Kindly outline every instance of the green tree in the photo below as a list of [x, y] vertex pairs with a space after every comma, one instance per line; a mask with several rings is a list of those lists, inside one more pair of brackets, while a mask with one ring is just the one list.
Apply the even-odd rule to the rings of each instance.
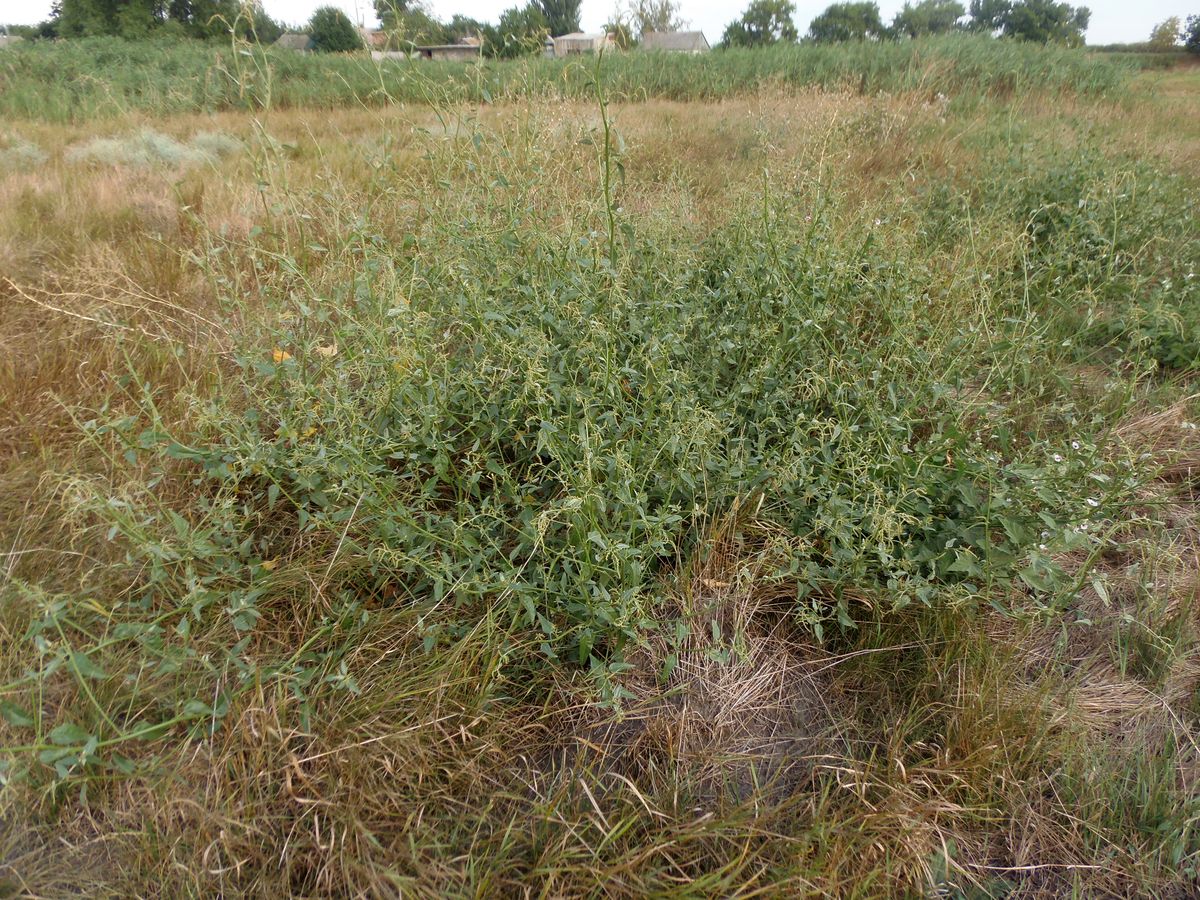
[[273, 43], [287, 30], [282, 23], [272, 18], [265, 10], [259, 0], [252, 0], [242, 5], [239, 23], [239, 35], [265, 45]]
[[887, 33], [877, 4], [873, 2], [846, 2], [833, 4], [810, 22], [809, 35], [816, 43], [823, 43], [882, 38]]
[[603, 31], [607, 34], [613, 36], [614, 43], [619, 49], [626, 50], [635, 46], [638, 42], [638, 37], [635, 33], [629, 16], [617, 11], [612, 18], [604, 24]]
[[482, 37], [486, 27], [485, 23], [461, 14], [454, 14], [449, 22], [445, 27], [446, 35], [449, 42], [456, 43], [470, 37]]
[[95, 35], [115, 35], [133, 39], [144, 38], [168, 25], [177, 34], [190, 37], [207, 38], [226, 34], [237, 18], [239, 11], [238, 0], [62, 0], [52, 8], [51, 24], [55, 35], [68, 38]]
[[638, 35], [650, 32], [672, 32], [680, 30], [685, 24], [680, 14], [680, 5], [672, 0], [633, 0], [629, 7], [629, 18], [632, 30]]
[[1200, 54], [1200, 14], [1188, 17], [1183, 30], [1183, 36], [1184, 47], [1191, 53], [1196, 54]]
[[542, 52], [549, 31], [546, 19], [540, 7], [533, 1], [524, 6], [510, 8], [501, 13], [498, 26], [486, 26], [484, 30], [484, 53], [490, 57], [511, 58]]
[[1084, 34], [1090, 20], [1090, 11], [1085, 7], [1073, 7], [1066, 3], [1052, 0], [1024, 0], [1013, 4], [1004, 26], [1004, 36], [1041, 43], [1056, 43], [1071, 46], [1081, 46], [1084, 42]]
[[722, 38], [722, 44], [726, 46], [744, 46], [749, 47], [770, 45], [779, 42], [794, 42], [798, 35], [793, 19], [795, 5], [789, 0], [752, 0], [741, 18], [727, 26]]
[[1080, 47], [1084, 42], [1084, 35], [1090, 20], [1090, 10], [1085, 7], [1073, 7], [1066, 3], [1053, 0], [971, 0], [971, 29], [1001, 34], [1006, 37], [1042, 43], [1056, 43]]
[[[386, 4], [378, 1], [376, 7], [381, 21], [382, 29], [387, 35], [388, 46], [393, 49], [406, 48], [410, 46], [448, 43], [452, 41], [448, 27], [433, 16], [425, 6], [417, 1], [403, 4], [393, 3], [389, 0]], [[385, 11], [379, 13], [381, 6]]]
[[1171, 17], [1155, 26], [1150, 36], [1149, 43], [1151, 49], [1159, 52], [1172, 50], [1177, 46], [1182, 27], [1182, 23], [1179, 17]]
[[534, 0], [546, 20], [546, 25], [551, 35], [556, 36], [580, 31], [581, 0]]
[[971, 30], [996, 34], [1003, 29], [1005, 20], [1011, 10], [1011, 0], [971, 0], [970, 5], [968, 26]]
[[914, 6], [906, 2], [902, 10], [894, 17], [892, 31], [898, 35], [905, 35], [914, 38], [932, 34], [947, 33], [956, 29], [959, 21], [966, 13], [966, 8], [956, 0], [922, 0]]
[[166, 12], [164, 5], [160, 0], [61, 0], [57, 7], [58, 31], [62, 37], [74, 37], [98, 35], [122, 35], [138, 38], [155, 25], [165, 20]]
[[237, 0], [170, 0], [167, 10], [167, 19], [182, 26], [186, 34], [193, 37], [206, 38], [228, 34], [239, 13], [239, 5]]
[[362, 43], [360, 34], [343, 11], [335, 7], [328, 6], [317, 9], [311, 17], [308, 28], [315, 50], [322, 52], [343, 52], [361, 49]]

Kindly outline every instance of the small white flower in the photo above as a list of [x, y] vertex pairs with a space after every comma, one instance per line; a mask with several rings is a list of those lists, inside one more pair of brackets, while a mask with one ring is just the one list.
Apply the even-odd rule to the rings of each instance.
[[1071, 446], [1073, 450], [1079, 450], [1081, 446], [1078, 441], [1072, 441]]
[[1059, 454], [1055, 453], [1052, 458], [1053, 458], [1054, 462], [1058, 463], [1063, 461], [1063, 457]]
[[1091, 498], [1087, 498], [1086, 502], [1089, 507], [1096, 508], [1100, 505], [1098, 500]]

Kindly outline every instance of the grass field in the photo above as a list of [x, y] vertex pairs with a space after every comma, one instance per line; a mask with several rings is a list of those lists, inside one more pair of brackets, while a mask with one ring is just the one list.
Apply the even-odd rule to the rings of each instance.
[[[1200, 519], [1200, 233], [1200, 69], [1144, 72], [1089, 56], [1005, 45], [970, 70], [967, 43], [820, 52], [829, 77], [742, 75], [792, 57], [714, 54], [709, 63], [613, 61], [614, 71], [498, 67], [485, 77], [531, 79], [523, 89], [461, 91], [438, 70], [410, 70], [411, 103], [310, 93], [281, 66], [259, 71], [250, 108], [198, 94], [190, 67], [143, 90], [67, 75], [86, 49], [50, 46], [4, 59], [0, 87], [0, 896], [463, 896], [1192, 897], [1200, 888]], [[681, 97], [665, 86], [703, 64], [714, 81]], [[922, 71], [887, 54], [927, 53]]]
[[[75, 123], [141, 112], [154, 115], [231, 110], [345, 108], [519, 101], [528, 99], [592, 101], [597, 74], [587, 62], [537, 58], [514, 61], [487, 61], [484, 66], [437, 62], [374, 62], [364, 55], [320, 55], [196, 42], [136, 43], [114, 38], [97, 38], [62, 44], [32, 43], [0, 56], [0, 115]], [[700, 55], [631, 53], [612, 56], [599, 75], [613, 100], [719, 100], [764, 89], [819, 87], [868, 94], [880, 91], [954, 95], [960, 103], [1024, 93], [1031, 89], [1102, 95], [1117, 90], [1130, 72], [1162, 65], [1162, 55], [1094, 54], [961, 36], [877, 45], [783, 46]]]

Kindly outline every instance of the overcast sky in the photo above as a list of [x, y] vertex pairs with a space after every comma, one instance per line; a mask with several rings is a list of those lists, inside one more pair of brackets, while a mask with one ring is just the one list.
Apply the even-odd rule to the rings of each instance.
[[[1092, 11], [1091, 24], [1087, 36], [1088, 43], [1101, 44], [1146, 40], [1155, 24], [1169, 17], [1200, 13], [1200, 0], [1091, 0], [1085, 3]], [[371, 25], [376, 23], [371, 0], [264, 0], [264, 6], [272, 16], [288, 23], [304, 23], [316, 7], [327, 5], [340, 6], [356, 21]], [[738, 16], [750, 0], [681, 0], [683, 16], [696, 28], [703, 30], [712, 43], [718, 41], [726, 24]], [[518, 0], [429, 0], [429, 5], [440, 18], [447, 19], [456, 11], [483, 21], [496, 21], [502, 9], [518, 4]], [[52, 0], [0, 0], [0, 23], [31, 24], [47, 18]], [[618, 0], [583, 0], [583, 27], [587, 30], [596, 30], [609, 18]], [[807, 30], [808, 22], [828, 5], [829, 0], [797, 0], [796, 25], [802, 33]], [[887, 20], [903, 5], [903, 0], [882, 0], [879, 5]]]

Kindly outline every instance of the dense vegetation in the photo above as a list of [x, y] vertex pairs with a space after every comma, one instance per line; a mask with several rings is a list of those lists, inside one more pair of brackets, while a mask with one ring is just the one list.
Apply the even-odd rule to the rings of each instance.
[[1200, 327], [1197, 72], [1139, 75], [1110, 59], [977, 37], [890, 44], [445, 68], [92, 40], [15, 50], [0, 66], [0, 662], [0, 891], [36, 895], [448, 895], [1189, 896], [1200, 877], [1200, 612], [1197, 608]]
[[[58, 45], [34, 44], [13, 49], [0, 58], [0, 115], [74, 122], [138, 111], [154, 114], [290, 107], [384, 106], [395, 103], [493, 102], [529, 97], [579, 99], [594, 93], [595, 62], [546, 59], [490, 62], [481, 67], [452, 63], [373, 61], [361, 56], [296, 54], [290, 52], [184, 43], [161, 44], [96, 38]], [[880, 45], [856, 44], [844, 46], [789, 45], [762, 50], [734, 50], [700, 56], [629, 53], [607, 59], [600, 77], [611, 97], [630, 99], [712, 100], [752, 92], [763, 86], [849, 88], [861, 93], [912, 90], [957, 97], [960, 101], [1020, 94], [1033, 87], [1101, 95], [1116, 89], [1130, 73], [1133, 63], [1112, 58], [1093, 58], [1081, 52], [979, 38], [952, 37]]]
[[[906, 3], [888, 26], [875, 2], [834, 2], [811, 21], [805, 41], [820, 43], [899, 40], [965, 32], [1044, 44], [1082, 46], [1091, 14], [1087, 7], [1073, 7], [1060, 0], [972, 0], [968, 8], [955, 0], [920, 0]], [[256, 0], [180, 0], [168, 4], [158, 0], [59, 0], [50, 19], [36, 26], [21, 26], [18, 33], [35, 39], [118, 36], [130, 39], [161, 38], [213, 38], [231, 34], [268, 45], [282, 33], [284, 26], [270, 18]], [[503, 10], [496, 25], [457, 12], [443, 22], [423, 0], [375, 0], [374, 9], [386, 44], [395, 50], [415, 45], [480, 41], [485, 56], [503, 58], [540, 54], [547, 37], [579, 31], [581, 0], [533, 0]], [[726, 47], [756, 47], [795, 42], [801, 37], [794, 21], [796, 6], [789, 0], [752, 0], [740, 17], [726, 26], [719, 45]], [[630, 0], [617, 4], [604, 28], [623, 49], [637, 44], [646, 31], [678, 31], [686, 23], [677, 0]], [[317, 8], [304, 30], [315, 37], [315, 50], [340, 51], [359, 49], [350, 21], [339, 9]], [[1156, 50], [1173, 48], [1180, 37], [1187, 38], [1177, 16], [1157, 25], [1149, 43]]]

